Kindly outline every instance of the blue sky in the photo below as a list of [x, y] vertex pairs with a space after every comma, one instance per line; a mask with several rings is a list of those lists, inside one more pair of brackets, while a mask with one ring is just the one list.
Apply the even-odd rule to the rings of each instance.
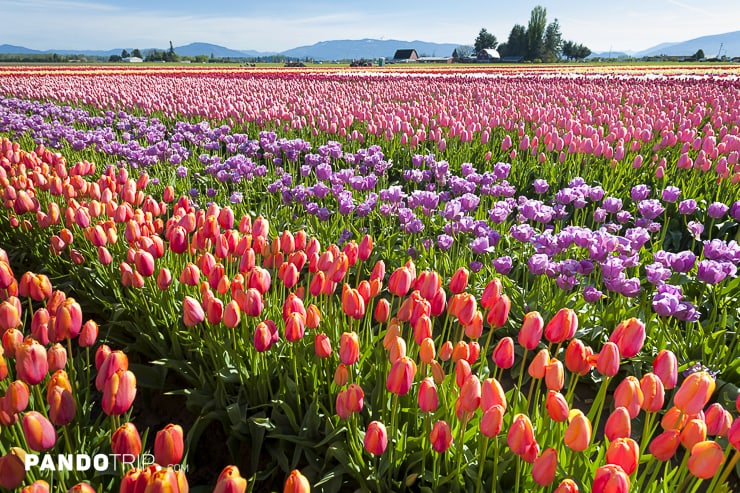
[[[341, 0], [256, 2], [251, 0], [204, 1], [200, 0], [0, 0], [3, 27], [0, 33], [0, 43], [20, 45], [35, 49], [65, 49], [166, 48], [171, 40], [175, 46], [196, 42], [207, 42], [235, 49], [252, 49], [262, 51], [280, 51], [325, 40], [375, 38], [472, 44], [480, 28], [485, 27], [503, 43], [515, 23], [526, 25], [532, 8], [539, 4], [547, 9], [548, 21], [558, 17], [564, 38], [585, 44], [596, 52], [614, 50], [639, 51], [663, 42], [681, 41], [705, 35], [740, 30], [740, 0], [695, 1], [687, 0], [631, 0], [613, 1], [573, 0], [507, 1], [477, 0], [457, 2], [378, 0], [370, 2], [356, 2]], [[710, 52], [720, 47], [706, 47]]]

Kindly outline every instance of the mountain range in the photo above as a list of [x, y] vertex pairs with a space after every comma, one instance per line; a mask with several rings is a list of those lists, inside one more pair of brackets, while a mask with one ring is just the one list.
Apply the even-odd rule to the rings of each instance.
[[[175, 47], [175, 52], [182, 56], [212, 55], [219, 58], [241, 58], [264, 57], [275, 55], [303, 59], [311, 59], [323, 61], [366, 58], [373, 59], [383, 57], [392, 58], [396, 50], [414, 48], [419, 56], [450, 56], [458, 44], [425, 42], [417, 40], [413, 41], [366, 39], [358, 40], [336, 40], [319, 42], [312, 45], [293, 48], [282, 52], [264, 52], [252, 50], [237, 50], [218, 45], [201, 42]], [[613, 50], [609, 52], [595, 53], [591, 57], [635, 58], [664, 55], [673, 56], [691, 56], [701, 49], [707, 58], [722, 56], [740, 56], [740, 31], [731, 32], [700, 37], [681, 42], [663, 43], [638, 52], [628, 52]], [[37, 50], [6, 44], [0, 46], [0, 54], [38, 54], [83, 55], [105, 57], [121, 54], [123, 48], [107, 50], [71, 50], [65, 49]], [[145, 54], [154, 48], [140, 49]], [[130, 53], [134, 48], [126, 48]]]

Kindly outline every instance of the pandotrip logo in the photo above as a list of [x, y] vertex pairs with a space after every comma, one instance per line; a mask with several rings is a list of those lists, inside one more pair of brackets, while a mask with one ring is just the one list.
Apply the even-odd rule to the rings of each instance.
[[[92, 471], [99, 472], [126, 470], [132, 468], [143, 469], [156, 463], [153, 454], [143, 454], [139, 455], [129, 454], [97, 454], [93, 455], [85, 454], [45, 454], [41, 455], [33, 454], [25, 454], [24, 463], [26, 472], [36, 467], [40, 471], [46, 471], [59, 472], [63, 471], [80, 472]], [[187, 465], [175, 464], [166, 466], [176, 470], [187, 472]]]

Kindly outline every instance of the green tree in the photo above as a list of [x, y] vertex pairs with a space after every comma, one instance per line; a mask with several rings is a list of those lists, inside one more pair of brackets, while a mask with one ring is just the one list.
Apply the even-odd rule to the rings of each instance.
[[168, 62], [175, 62], [179, 61], [179, 56], [175, 53], [172, 41], [170, 41], [169, 44], [169, 49], [166, 53], [164, 57], [164, 60]]
[[512, 29], [508, 37], [508, 41], [499, 47], [499, 52], [501, 56], [525, 56], [527, 52], [527, 39], [526, 30], [524, 26], [517, 23]]
[[546, 9], [538, 5], [532, 10], [530, 20], [526, 30], [527, 38], [527, 49], [526, 58], [529, 60], [542, 60], [545, 54], [544, 35], [547, 24]]
[[131, 56], [127, 50], [125, 49], [123, 49], [121, 53], [120, 58], [127, 58]]
[[562, 36], [558, 20], [556, 19], [548, 25], [545, 31], [544, 38], [544, 52], [543, 61], [550, 63], [557, 61], [560, 57], [563, 42], [562, 41]]
[[703, 49], [699, 49], [693, 56], [692, 58], [697, 61], [706, 58]]
[[582, 44], [578, 44], [572, 41], [568, 40], [563, 43], [562, 48], [562, 52], [563, 56], [570, 60], [579, 60], [583, 59], [587, 57], [591, 54], [591, 50]]
[[478, 37], [475, 39], [474, 48], [476, 53], [482, 50], [487, 49], [495, 49], [498, 44], [496, 36], [488, 32], [486, 28], [482, 28], [479, 33]]
[[132, 57], [137, 57], [142, 59], [144, 58], [142, 54], [138, 48], [136, 49], [134, 49], [131, 54]]
[[472, 56], [475, 52], [474, 47], [469, 45], [459, 45], [454, 51], [452, 55], [453, 59], [463, 59]]
[[118, 55], [111, 55], [108, 60], [110, 62], [120, 62], [122, 59], [122, 57]]

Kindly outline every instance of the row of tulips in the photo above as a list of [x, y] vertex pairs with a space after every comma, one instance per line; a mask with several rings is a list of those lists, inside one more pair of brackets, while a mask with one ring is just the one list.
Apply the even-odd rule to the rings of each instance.
[[[8, 222], [22, 235], [46, 236], [61, 266], [92, 264], [108, 285], [120, 283], [129, 299], [157, 299], [158, 307], [171, 308], [161, 319], [163, 329], [215, 376], [233, 367], [247, 388], [236, 389], [221, 381], [207, 383], [232, 392], [248, 414], [277, 401], [284, 416], [320, 417], [316, 433], [342, 466], [338, 475], [331, 458], [308, 469], [307, 475], [323, 486], [346, 474], [366, 489], [399, 489], [419, 481], [440, 488], [458, 489], [469, 475], [461, 466], [463, 459], [481, 486], [488, 477], [491, 489], [500, 483], [521, 490], [560, 481], [562, 491], [601, 491], [620, 485], [625, 492], [630, 482], [651, 488], [646, 475], [662, 473], [668, 484], [682, 487], [709, 478], [723, 485], [732, 463], [720, 471], [722, 460], [700, 430], [710, 428], [737, 446], [731, 413], [716, 405], [701, 415], [714, 391], [714, 380], [705, 370], [690, 374], [670, 401], [663, 392], [677, 384], [678, 361], [668, 350], [656, 356], [653, 374], [620, 376], [620, 361], [638, 357], [646, 337], [646, 326], [634, 318], [619, 324], [597, 354], [577, 338], [578, 316], [572, 309], [554, 310], [547, 326], [537, 312], [512, 312], [521, 323], [509, 320], [511, 302], [498, 280], [486, 284], [479, 298], [471, 291], [471, 275], [465, 268], [456, 269], [445, 288], [442, 275], [433, 270], [417, 270], [412, 260], [386, 277], [384, 261], [370, 262], [375, 254], [371, 237], [322, 250], [318, 239], [301, 232], [270, 236], [270, 224], [265, 218], [235, 217], [232, 210], [214, 205], [198, 212], [186, 197], [179, 198], [168, 216], [169, 203], [145, 196], [146, 174], [134, 181], [123, 171], [108, 170], [92, 183], [83, 177], [95, 174], [89, 162], [68, 168], [62, 157], [50, 153], [28, 154], [12, 146], [12, 159], [31, 169], [43, 165], [69, 180], [65, 198], [74, 206], [56, 210], [42, 187], [21, 189], [8, 205], [15, 211]], [[577, 404], [578, 380], [587, 376], [602, 380], [598, 395], [590, 407]], [[611, 436], [596, 441], [592, 434], [607, 411], [607, 391], [613, 378], [622, 382], [614, 390], [614, 408], [607, 421]], [[652, 461], [672, 459], [678, 449], [663, 448], [685, 433], [685, 465], [659, 467]], [[659, 424], [665, 430], [642, 471], [628, 460], [646, 449]], [[272, 432], [266, 436], [285, 436], [285, 430], [276, 430], [280, 416], [274, 413], [267, 420]], [[645, 431], [638, 441], [631, 438], [631, 423], [641, 418]], [[183, 332], [171, 316], [181, 307]], [[499, 449], [498, 436], [506, 436], [507, 449]], [[373, 462], [363, 454], [362, 449], [381, 458]], [[116, 258], [121, 269], [105, 270]], [[519, 346], [505, 333], [515, 331]], [[342, 282], [341, 297], [332, 295]], [[37, 209], [44, 200], [48, 212]], [[521, 389], [529, 381], [527, 397]]]

